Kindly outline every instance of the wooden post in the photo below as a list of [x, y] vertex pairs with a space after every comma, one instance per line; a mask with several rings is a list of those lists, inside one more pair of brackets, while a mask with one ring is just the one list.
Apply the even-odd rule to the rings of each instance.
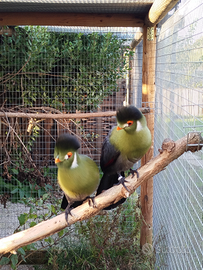
[[[155, 27], [149, 28], [145, 26], [143, 29], [143, 57], [142, 80], [142, 98], [143, 106], [149, 106], [150, 108], [154, 108], [155, 96], [155, 62], [156, 44], [155, 33], [156, 29]], [[141, 232], [140, 243], [141, 247], [146, 243], [152, 243], [152, 227], [153, 205], [153, 178], [150, 178], [141, 185], [141, 203], [142, 213], [145, 221], [142, 225]], [[141, 159], [141, 165], [146, 164], [153, 156], [154, 127], [154, 114], [146, 115], [147, 123], [150, 130], [152, 137], [152, 143], [151, 147], [145, 156]]]

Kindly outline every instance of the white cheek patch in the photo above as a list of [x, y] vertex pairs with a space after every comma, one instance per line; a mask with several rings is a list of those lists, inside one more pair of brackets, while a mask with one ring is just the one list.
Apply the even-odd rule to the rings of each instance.
[[67, 154], [66, 154], [64, 158], [67, 160], [69, 158]]
[[74, 154], [74, 159], [71, 166], [71, 169], [78, 167], [77, 158], [77, 156], [75, 152]]
[[137, 132], [142, 130], [143, 126], [142, 128], [142, 125], [140, 121], [137, 121], [137, 126], [136, 130]]

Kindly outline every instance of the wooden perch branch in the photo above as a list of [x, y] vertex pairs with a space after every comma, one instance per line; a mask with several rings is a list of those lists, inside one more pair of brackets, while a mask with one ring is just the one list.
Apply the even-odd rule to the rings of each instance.
[[[85, 113], [74, 113], [70, 114], [60, 113], [34, 113], [14, 112], [0, 112], [0, 118], [3, 117], [14, 118], [12, 117], [22, 118], [26, 118], [45, 119], [67, 119], [82, 118], [87, 119], [85, 118], [104, 117], [116, 116], [116, 111], [107, 111], [105, 112]], [[144, 114], [151, 112], [151, 109], [149, 108], [139, 108], [140, 111]]]
[[[71, 211], [72, 215], [73, 216], [69, 216], [69, 225], [74, 224], [75, 222], [87, 219], [94, 215], [98, 214], [99, 211], [113, 203], [117, 202], [119, 200], [123, 197], [129, 197], [142, 182], [152, 177], [164, 169], [171, 162], [181, 156], [184, 152], [189, 151], [194, 152], [200, 150], [202, 146], [203, 140], [200, 133], [189, 133], [188, 135], [175, 142], [169, 139], [164, 140], [162, 147], [159, 154], [138, 170], [139, 174], [139, 178], [137, 180], [136, 174], [132, 179], [131, 175], [126, 178], [128, 181], [127, 185], [130, 191], [129, 193], [124, 189], [122, 185], [115, 186], [99, 195], [95, 198], [95, 202], [97, 206], [94, 208], [89, 206], [87, 202]], [[19, 248], [26, 245], [54, 234], [68, 226], [65, 220], [65, 214], [63, 213], [49, 220], [42, 222], [35, 226], [26, 230], [17, 233], [7, 237], [0, 239], [0, 254], [4, 254], [8, 252], [14, 252]]]

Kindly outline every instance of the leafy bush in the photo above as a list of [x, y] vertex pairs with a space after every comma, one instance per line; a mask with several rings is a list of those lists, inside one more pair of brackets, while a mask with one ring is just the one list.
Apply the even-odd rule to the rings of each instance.
[[[2, 167], [2, 174], [0, 177], [0, 191], [1, 201], [6, 207], [6, 202], [9, 198], [12, 202], [16, 202], [22, 198], [39, 197], [53, 189], [51, 181], [51, 175], [56, 180], [56, 169], [51, 169], [47, 166], [36, 166], [31, 156], [31, 150], [34, 143], [36, 139], [40, 134], [36, 131], [29, 135], [29, 136], [26, 140], [22, 133], [21, 135], [20, 129], [18, 129], [19, 134], [17, 136], [13, 136], [10, 140], [5, 139], [4, 146], [2, 149], [3, 166]], [[18, 134], [15, 131], [14, 134]]]
[[[18, 250], [15, 256], [4, 257], [0, 258], [0, 265], [10, 264], [14, 270], [24, 261], [28, 263], [30, 257], [35, 257], [35, 252], [42, 250], [47, 251], [47, 258], [42, 266], [35, 266], [35, 269], [63, 270], [79, 269], [84, 270], [88, 269], [129, 270], [150, 270], [154, 269], [155, 254], [144, 254], [140, 248], [140, 230], [143, 219], [140, 209], [140, 203], [135, 194], [129, 198], [126, 202], [112, 211], [102, 211], [96, 216], [84, 221], [75, 223], [75, 224], [62, 230], [56, 234], [24, 247]], [[17, 232], [24, 228], [25, 225], [31, 227], [42, 221], [49, 219], [61, 212], [59, 199], [51, 193], [46, 193], [40, 199], [28, 198], [21, 200], [29, 208], [29, 212], [23, 213], [18, 217], [19, 225], [14, 232]]]
[[58, 269], [82, 269], [80, 270], [92, 269], [127, 270], [135, 269], [138, 270], [145, 270], [153, 269], [154, 265], [154, 254], [147, 256], [143, 254], [140, 248], [139, 237], [140, 239], [140, 230], [142, 219], [141, 212], [139, 208], [139, 200], [133, 205], [134, 201], [131, 199], [127, 199], [129, 200], [112, 211], [104, 211], [103, 214], [90, 218], [89, 220], [80, 222], [75, 224], [75, 234], [65, 238], [60, 244], [59, 246], [53, 247], [49, 250], [49, 269], [57, 270]]
[[[30, 26], [20, 27], [16, 26], [13, 36], [1, 36], [0, 43], [0, 83], [2, 87], [2, 93], [0, 96], [0, 102], [3, 104], [2, 109], [12, 109], [12, 111], [22, 111], [26, 113], [29, 106], [29, 112], [35, 112], [36, 107], [44, 106], [51, 107], [55, 110], [74, 112], [77, 110], [87, 111], [97, 108], [104, 98], [108, 95], [118, 90], [117, 80], [123, 76], [128, 68], [126, 64], [127, 57], [133, 53], [125, 45], [125, 39], [120, 39], [111, 33], [93, 33], [89, 34], [75, 33], [61, 33], [50, 31], [50, 28], [38, 26]], [[43, 171], [35, 165], [31, 155], [34, 143], [40, 135], [41, 128], [37, 124], [33, 124], [33, 128], [29, 134], [26, 132], [27, 124], [23, 120], [13, 121], [13, 126], [6, 118], [2, 122], [3, 126], [2, 133], [4, 148], [1, 154], [1, 158], [4, 164], [3, 171], [3, 176], [0, 180], [0, 194], [5, 192], [12, 196], [12, 202], [24, 197], [35, 196], [41, 196], [46, 191], [45, 186], [49, 188], [50, 181], [43, 175]], [[37, 122], [34, 118], [32, 122]], [[95, 136], [94, 132], [91, 136]]]
[[[15, 98], [19, 102], [15, 105], [32, 106], [50, 106], [56, 109], [72, 112], [79, 110], [85, 111], [97, 108], [104, 98], [110, 94], [118, 90], [117, 80], [123, 77], [128, 68], [126, 64], [127, 57], [134, 53], [125, 44], [126, 39], [120, 39], [115, 35], [111, 33], [105, 33], [101, 34], [97, 33], [86, 34], [80, 33], [66, 33], [50, 32], [48, 28], [39, 26], [25, 26], [24, 28], [20, 27], [15, 27], [15, 35], [10, 37], [4, 36], [0, 46], [0, 76], [5, 89], [4, 100], [7, 99], [7, 104], [14, 105]], [[9, 93], [13, 92], [14, 96], [10, 96]]]

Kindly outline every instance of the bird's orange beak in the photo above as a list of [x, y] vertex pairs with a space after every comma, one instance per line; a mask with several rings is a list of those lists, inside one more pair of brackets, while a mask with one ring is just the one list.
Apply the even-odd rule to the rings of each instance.
[[55, 158], [55, 164], [61, 162], [59, 158]]
[[117, 130], [121, 130], [122, 128], [118, 126], [117, 125]]

